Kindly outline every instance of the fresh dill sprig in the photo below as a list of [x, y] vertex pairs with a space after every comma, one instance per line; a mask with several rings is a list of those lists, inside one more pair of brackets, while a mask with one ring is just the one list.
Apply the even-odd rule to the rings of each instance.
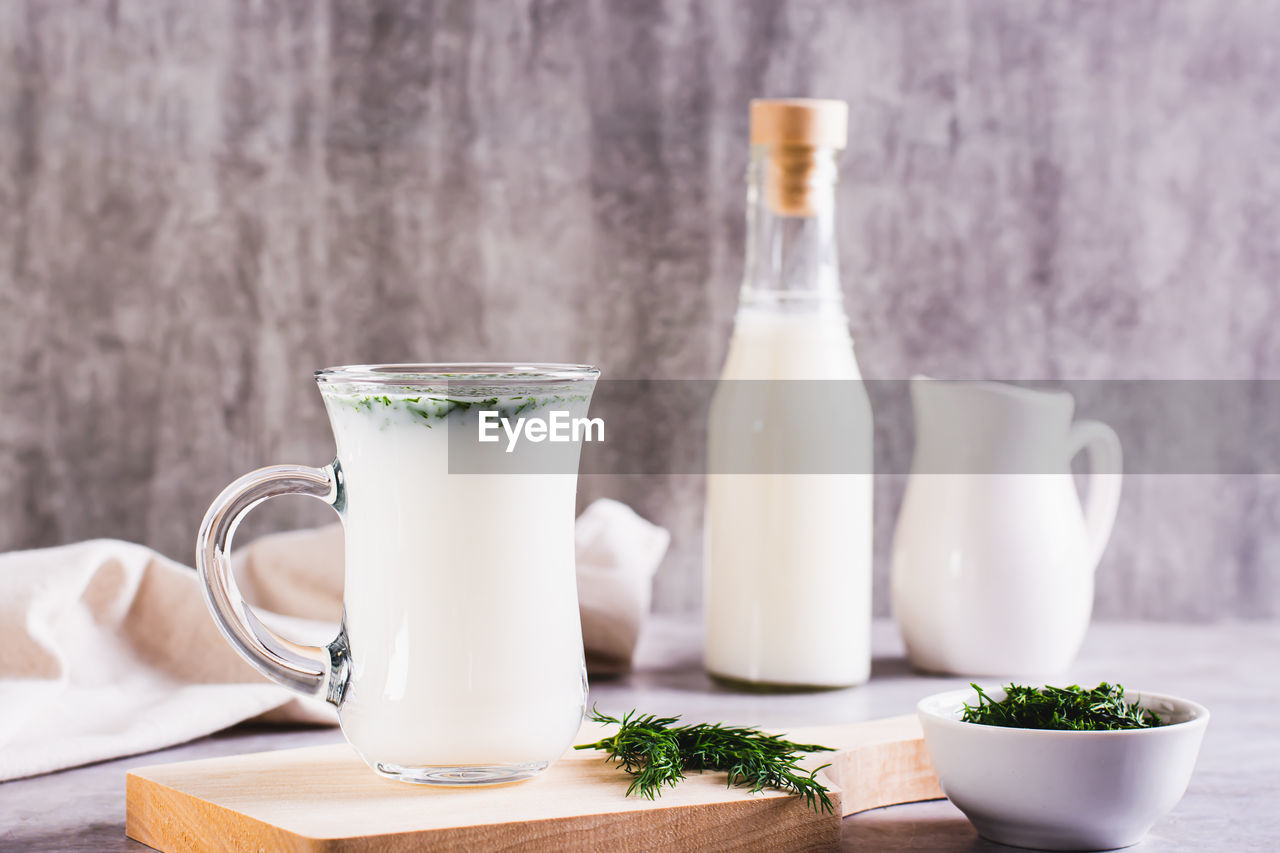
[[1064, 688], [1046, 686], [1039, 688], [1010, 684], [1005, 687], [1006, 697], [998, 702], [994, 701], [976, 684], [970, 684], [978, 694], [978, 705], [965, 704], [961, 721], [986, 725], [1016, 728], [1089, 731], [1149, 728], [1163, 725], [1161, 718], [1154, 712], [1124, 701], [1124, 687], [1103, 682], [1089, 691], [1076, 685]]
[[685, 777], [686, 771], [714, 770], [727, 773], [727, 786], [744, 786], [754, 793], [770, 788], [794, 793], [802, 797], [809, 808], [826, 813], [835, 812], [828, 790], [815, 776], [827, 764], [807, 772], [797, 766], [803, 753], [833, 751], [829, 746], [793, 743], [755, 728], [711, 724], [677, 725], [679, 718], [641, 715], [633, 709], [620, 719], [603, 714], [593, 708], [590, 720], [619, 726], [615, 735], [575, 749], [598, 749], [608, 752], [609, 759], [634, 777], [626, 795], [638, 795], [653, 799], [667, 786], [673, 787]]

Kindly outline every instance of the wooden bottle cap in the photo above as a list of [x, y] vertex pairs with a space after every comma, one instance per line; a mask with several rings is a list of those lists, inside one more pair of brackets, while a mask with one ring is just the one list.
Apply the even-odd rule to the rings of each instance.
[[822, 147], [844, 149], [847, 143], [848, 105], [842, 100], [798, 98], [794, 99], [753, 99], [750, 104], [750, 140], [752, 145]]
[[787, 216], [812, 216], [817, 213], [822, 192], [828, 192], [836, 177], [830, 151], [843, 149], [847, 142], [848, 106], [844, 101], [815, 99], [755, 99], [750, 104], [751, 145], [766, 147], [764, 185], [766, 203], [775, 214]]

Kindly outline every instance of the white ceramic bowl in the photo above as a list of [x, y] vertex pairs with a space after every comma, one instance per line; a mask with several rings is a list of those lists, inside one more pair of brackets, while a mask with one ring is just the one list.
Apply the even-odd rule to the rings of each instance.
[[[1128, 697], [1140, 696], [1139, 705], [1158, 713], [1167, 724], [1156, 728], [1114, 731], [1061, 731], [1007, 728], [961, 722], [963, 704], [977, 705], [977, 693], [968, 687], [923, 698], [917, 708], [930, 758], [946, 795], [967, 816], [982, 837], [1008, 845], [1053, 850], [1103, 850], [1133, 845], [1179, 801], [1189, 783], [1210, 713], [1198, 703], [1158, 694], [1127, 690]], [[1006, 697], [1002, 689], [984, 689], [993, 701]]]

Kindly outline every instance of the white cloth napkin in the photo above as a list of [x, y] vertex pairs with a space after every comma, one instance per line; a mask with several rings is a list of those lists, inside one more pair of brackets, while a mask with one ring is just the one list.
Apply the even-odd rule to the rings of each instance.
[[[115, 540], [95, 540], [65, 546], [0, 555], [0, 781], [166, 747], [214, 732], [250, 718], [330, 724], [337, 722], [331, 706], [303, 699], [261, 677], [222, 638], [206, 609], [194, 571], [142, 546]], [[652, 576], [666, 550], [670, 535], [616, 501], [600, 500], [588, 507], [577, 523], [577, 560], [584, 641], [593, 673], [624, 671], [629, 665], [642, 622], [648, 610]], [[342, 584], [341, 527], [266, 536], [242, 549], [235, 570], [242, 589], [273, 627], [301, 641], [323, 643], [334, 636], [339, 615]]]

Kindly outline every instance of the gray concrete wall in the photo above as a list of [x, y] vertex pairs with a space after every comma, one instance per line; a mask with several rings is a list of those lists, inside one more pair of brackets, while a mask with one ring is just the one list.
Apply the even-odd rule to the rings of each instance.
[[[309, 372], [335, 362], [512, 358], [596, 362], [612, 377], [714, 376], [723, 357], [740, 272], [747, 99], [758, 95], [818, 95], [850, 101], [852, 143], [843, 161], [840, 234], [847, 301], [863, 367], [869, 376], [1257, 378], [1280, 375], [1280, 291], [1280, 2], [1160, 2], [464, 2], [30, 2], [0, 1], [0, 549], [31, 547], [105, 535], [145, 542], [188, 561], [199, 516], [219, 488], [245, 469], [276, 461], [326, 462], [333, 446]], [[1273, 478], [1132, 477], [1099, 579], [1098, 614], [1167, 619], [1280, 614], [1280, 490]], [[584, 496], [617, 495], [674, 530], [675, 547], [658, 580], [657, 606], [672, 611], [697, 606], [701, 481], [693, 476], [584, 481]], [[884, 613], [886, 550], [902, 482], [884, 477], [878, 491], [879, 610]], [[323, 510], [293, 502], [265, 513], [258, 528], [324, 520]]]

